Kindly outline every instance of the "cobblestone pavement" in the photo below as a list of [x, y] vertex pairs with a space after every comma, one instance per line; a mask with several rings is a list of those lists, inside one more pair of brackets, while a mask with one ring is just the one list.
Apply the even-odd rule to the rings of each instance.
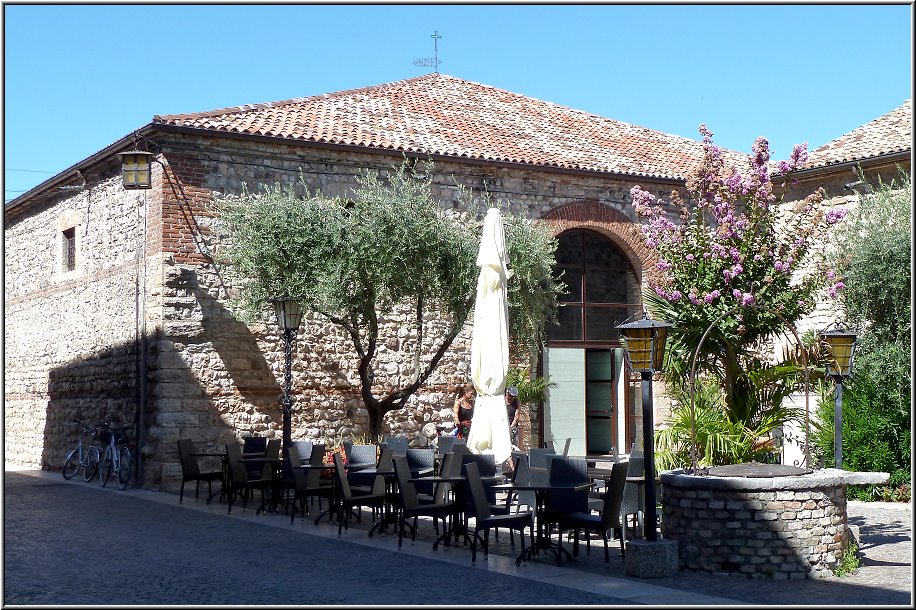
[[[176, 495], [129, 489], [125, 492], [98, 489], [98, 485], [63, 481], [59, 473], [6, 472], [4, 604], [89, 604], [108, 603], [181, 604], [346, 604], [675, 605], [898, 605], [912, 608], [912, 505], [848, 502], [849, 524], [859, 527], [862, 567], [855, 574], [841, 578], [776, 581], [732, 575], [695, 574], [681, 570], [676, 576], [647, 580], [625, 576], [618, 541], [612, 541], [610, 566], [604, 563], [602, 543], [593, 539], [592, 550], [558, 568], [548, 555], [517, 568], [506, 531], [493, 541], [490, 559], [470, 566], [470, 554], [462, 548], [431, 550], [432, 524], [422, 521], [416, 545], [407, 540], [399, 553], [396, 536], [365, 536], [372, 519], [366, 518], [338, 540], [336, 526], [299, 519], [290, 527], [288, 515], [255, 515], [255, 510], [234, 505], [232, 518], [226, 518], [226, 505], [188, 499], [179, 507]], [[87, 570], [95, 575], [105, 553], [111, 557], [111, 578], [85, 577]], [[98, 524], [80, 527], [88, 519]]]

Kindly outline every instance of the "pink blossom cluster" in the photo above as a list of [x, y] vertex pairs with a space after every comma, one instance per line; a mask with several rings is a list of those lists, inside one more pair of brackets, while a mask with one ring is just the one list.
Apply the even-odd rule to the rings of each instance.
[[834, 225], [845, 217], [848, 211], [844, 208], [835, 208], [827, 211], [825, 222], [829, 225]]
[[[814, 302], [814, 291], [828, 283], [821, 274], [803, 276], [794, 272], [808, 255], [814, 232], [839, 221], [846, 210], [832, 210], [825, 215], [818, 211], [824, 194], [814, 193], [795, 209], [793, 218], [778, 231], [776, 201], [770, 174], [770, 148], [765, 137], [756, 138], [745, 171], [726, 166], [725, 154], [712, 141], [713, 134], [704, 124], [698, 128], [703, 137], [704, 156], [701, 165], [687, 179], [688, 200], [675, 191], [670, 200], [680, 217], [679, 226], [670, 221], [664, 202], [637, 186], [630, 190], [635, 212], [644, 221], [641, 226], [646, 245], [657, 253], [656, 276], [648, 284], [656, 295], [670, 303], [678, 302], [697, 319], [705, 319], [705, 311], [720, 311], [722, 307], [757, 305], [773, 307], [790, 317], [799, 315]], [[781, 171], [789, 172], [803, 166], [807, 160], [807, 144], [794, 146], [791, 157], [779, 165]], [[828, 292], [833, 298], [843, 287], [843, 283], [831, 275]], [[741, 322], [743, 332], [755, 332], [753, 320]]]

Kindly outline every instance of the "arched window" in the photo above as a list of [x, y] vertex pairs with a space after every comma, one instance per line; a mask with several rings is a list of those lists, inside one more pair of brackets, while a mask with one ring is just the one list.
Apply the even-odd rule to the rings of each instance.
[[614, 327], [641, 309], [640, 289], [638, 278], [627, 256], [609, 239], [594, 231], [582, 229], [575, 229], [561, 233], [558, 237], [558, 248], [556, 254], [556, 271], [562, 274], [562, 280], [566, 284], [568, 293], [560, 296], [559, 324], [551, 327], [548, 334], [550, 344], [571, 345], [577, 343], [616, 343], [619, 339], [619, 333]]

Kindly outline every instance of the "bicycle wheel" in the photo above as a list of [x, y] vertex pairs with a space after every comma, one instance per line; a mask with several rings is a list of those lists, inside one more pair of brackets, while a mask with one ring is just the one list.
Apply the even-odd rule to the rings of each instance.
[[62, 472], [64, 479], [69, 480], [78, 472], [80, 467], [79, 458], [79, 449], [73, 449], [67, 456]]
[[113, 465], [114, 455], [112, 449], [109, 447], [105, 449], [104, 456], [99, 465], [99, 474], [100, 484], [102, 487], [106, 486], [111, 475], [114, 464]]
[[94, 447], [90, 447], [84, 467], [83, 476], [85, 481], [87, 482], [91, 481], [96, 474], [98, 470], [100, 458], [98, 448]]
[[131, 455], [129, 449], [123, 446], [120, 450], [119, 466], [118, 473], [118, 481], [119, 489], [123, 491], [127, 486], [130, 479], [131, 471]]

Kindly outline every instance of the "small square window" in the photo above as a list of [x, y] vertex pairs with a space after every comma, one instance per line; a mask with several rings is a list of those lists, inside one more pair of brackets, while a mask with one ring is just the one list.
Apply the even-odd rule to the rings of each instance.
[[63, 231], [62, 251], [63, 255], [62, 260], [62, 266], [64, 271], [73, 271], [76, 267], [76, 229], [73, 227]]

